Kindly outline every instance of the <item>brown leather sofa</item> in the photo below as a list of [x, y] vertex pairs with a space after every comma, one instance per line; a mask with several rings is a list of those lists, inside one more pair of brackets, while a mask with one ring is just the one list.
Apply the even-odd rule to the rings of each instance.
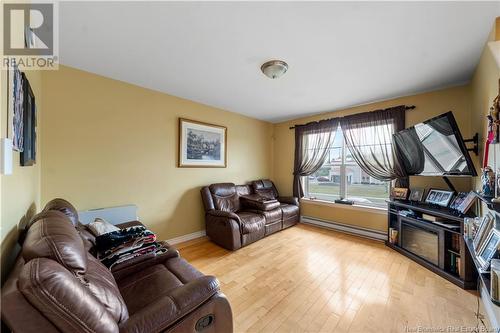
[[236, 185], [232, 183], [223, 183], [213, 184], [202, 188], [201, 193], [205, 210], [206, 234], [215, 243], [229, 250], [235, 250], [254, 242], [280, 230], [294, 225], [299, 222], [300, 215], [298, 198], [292, 197], [281, 197], [272, 181], [266, 179], [254, 181], [247, 185]]
[[[79, 224], [76, 210], [66, 201], [59, 199], [48, 204], [45, 210], [36, 216], [27, 228], [21, 252], [13, 270], [2, 288], [1, 303], [2, 322], [14, 332], [207, 332], [232, 332], [232, 315], [229, 303], [219, 289], [219, 283], [215, 277], [203, 275], [183, 259], [176, 249], [162, 242], [167, 251], [152, 258], [141, 258], [132, 262], [127, 262], [111, 271], [103, 265], [92, 255], [92, 236]], [[138, 225], [138, 221], [120, 226]]]

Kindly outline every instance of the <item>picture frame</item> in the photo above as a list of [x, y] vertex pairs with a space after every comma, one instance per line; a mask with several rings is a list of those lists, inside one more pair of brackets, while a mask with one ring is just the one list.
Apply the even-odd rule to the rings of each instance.
[[491, 259], [495, 256], [499, 248], [500, 242], [500, 232], [496, 229], [489, 230], [490, 231], [485, 239], [483, 246], [477, 251], [476, 256], [478, 261], [481, 266], [480, 268], [484, 271], [487, 271], [489, 268]]
[[443, 207], [448, 207], [449, 204], [453, 197], [454, 192], [446, 190], [434, 189], [431, 188], [428, 192], [426, 199], [425, 198], [425, 203], [431, 204]]
[[403, 188], [393, 187], [391, 190], [391, 195], [390, 195], [392, 199], [401, 200], [406, 200], [408, 197], [409, 188]]
[[23, 149], [20, 155], [20, 162], [21, 166], [33, 166], [36, 162], [36, 144], [37, 140], [36, 129], [37, 125], [36, 108], [36, 103], [34, 95], [29, 82], [23, 73], [22, 75], [23, 79], [23, 124]]
[[409, 200], [415, 202], [421, 202], [423, 198], [425, 193], [425, 189], [416, 187], [417, 188], [410, 188], [410, 193]]
[[477, 200], [477, 196], [472, 191], [467, 193], [465, 192], [460, 192], [460, 193], [464, 193], [466, 195], [457, 201], [458, 195], [455, 199], [452, 205], [456, 207], [455, 209], [460, 213], [462, 214], [466, 214], [476, 201]]
[[7, 124], [7, 137], [12, 139], [12, 147], [14, 151], [22, 152], [24, 148], [24, 93], [25, 91], [24, 76], [17, 66], [7, 69], [7, 96], [8, 104], [7, 111], [8, 115]]
[[227, 127], [198, 121], [183, 118], [179, 118], [178, 167], [186, 168], [227, 168]]
[[483, 218], [476, 232], [473, 242], [474, 249], [475, 249], [477, 253], [481, 248], [486, 238], [491, 230], [493, 229], [495, 221], [495, 216], [490, 212], [488, 212]]
[[449, 206], [449, 208], [454, 210], [458, 210], [458, 208], [463, 202], [466, 198], [468, 194], [467, 192], [458, 192], [456, 196], [454, 197]]

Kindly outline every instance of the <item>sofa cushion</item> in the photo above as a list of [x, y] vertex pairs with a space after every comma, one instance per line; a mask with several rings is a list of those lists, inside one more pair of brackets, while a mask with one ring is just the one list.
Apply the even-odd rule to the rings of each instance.
[[241, 224], [241, 229], [243, 234], [253, 233], [262, 229], [263, 231], [265, 224], [265, 218], [263, 215], [251, 212], [242, 211], [237, 213], [237, 214], [240, 218]]
[[264, 215], [266, 221], [266, 225], [273, 223], [282, 219], [282, 212], [281, 208], [277, 208], [269, 211], [263, 211], [259, 213], [263, 215]]
[[127, 320], [129, 316], [126, 304], [119, 290], [115, 280], [110, 270], [105, 267], [100, 261], [88, 253], [88, 267], [85, 279], [87, 285], [91, 292], [104, 306], [110, 313], [115, 321], [119, 323]]
[[111, 315], [104, 306], [90, 291], [88, 287], [83, 284], [71, 274], [72, 273], [55, 261], [45, 258], [36, 258], [27, 263], [23, 268], [19, 277], [19, 289], [32, 305], [36, 308], [62, 332], [118, 332], [118, 325]]
[[183, 285], [179, 279], [162, 264], [157, 264], [129, 276], [119, 281], [118, 283], [120, 291], [130, 312], [132, 315], [149, 304], [166, 295], [174, 289]]
[[[120, 326], [120, 332], [124, 333], [151, 332], [158, 332], [171, 331], [167, 328], [190, 312], [199, 307], [219, 292], [219, 284], [216, 278], [212, 276], [203, 276], [201, 278], [191, 281], [186, 284], [173, 289], [171, 292], [146, 305], [135, 313], [130, 319]], [[195, 332], [193, 322], [187, 331], [191, 332]], [[174, 327], [172, 330], [178, 331]]]
[[236, 185], [236, 191], [239, 196], [248, 195], [252, 194], [252, 187], [249, 185]]
[[270, 199], [275, 199], [278, 195], [277, 191], [276, 190], [272, 181], [267, 179], [263, 179], [261, 180], [257, 180], [252, 182], [252, 187], [253, 185], [254, 192], [262, 196], [263, 197]]
[[23, 258], [27, 262], [35, 258], [48, 258], [56, 261], [77, 276], [81, 276], [87, 271], [87, 253], [85, 250], [83, 241], [73, 225], [69, 221], [68, 217], [62, 213], [57, 211], [49, 211], [38, 214], [38, 219], [28, 230], [22, 251]]
[[213, 184], [208, 187], [211, 193], [213, 198], [213, 202], [216, 210], [220, 210], [230, 212], [237, 212], [240, 208], [240, 202], [239, 197], [237, 193], [235, 184], [231, 183], [221, 183], [217, 184]]
[[265, 229], [265, 235], [267, 236], [274, 233], [279, 231], [282, 230], [282, 221], [277, 221], [272, 223], [266, 224]]
[[79, 221], [78, 214], [76, 208], [69, 202], [65, 200], [60, 198], [57, 198], [52, 200], [47, 203], [42, 212], [46, 212], [52, 210], [59, 211], [65, 214], [70, 220], [73, 225], [76, 226]]
[[[206, 277], [186, 261], [180, 257], [176, 257], [165, 261], [164, 263], [155, 265], [131, 275], [123, 279], [118, 282], [119, 287], [131, 314], [136, 313], [150, 304], [164, 297], [169, 297], [177, 292], [176, 290], [195, 281], [201, 281]], [[203, 295], [191, 295], [195, 298]]]
[[281, 204], [280, 207], [282, 211], [283, 215], [283, 219], [287, 219], [296, 216], [298, 216], [299, 212], [299, 207], [294, 205], [285, 204]]

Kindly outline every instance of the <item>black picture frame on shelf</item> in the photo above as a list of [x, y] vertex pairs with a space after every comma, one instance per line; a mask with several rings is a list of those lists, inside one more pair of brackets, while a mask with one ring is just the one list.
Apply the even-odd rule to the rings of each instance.
[[436, 189], [431, 188], [428, 192], [425, 201], [425, 203], [442, 207], [448, 207], [449, 204], [453, 197], [454, 192], [446, 190]]
[[36, 106], [35, 97], [28, 80], [23, 72], [22, 76], [23, 80], [23, 150], [20, 155], [20, 162], [21, 166], [33, 166], [36, 162], [36, 144], [37, 140], [36, 131], [37, 122], [36, 115]]

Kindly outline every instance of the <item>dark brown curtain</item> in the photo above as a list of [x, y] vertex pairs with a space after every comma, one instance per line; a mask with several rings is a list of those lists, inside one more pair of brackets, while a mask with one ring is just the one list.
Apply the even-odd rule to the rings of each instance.
[[293, 192], [294, 196], [301, 198], [304, 196], [303, 187], [301, 178], [312, 174], [318, 170], [323, 164], [335, 137], [335, 133], [339, 124], [338, 118], [309, 123], [305, 125], [299, 125], [295, 127], [295, 150]]
[[408, 187], [408, 177], [403, 164], [399, 161], [398, 154], [393, 139], [393, 134], [405, 128], [405, 113], [406, 107], [403, 105], [387, 109], [351, 115], [341, 118], [340, 125], [344, 136], [345, 142], [353, 158], [361, 168], [366, 173], [376, 179], [383, 181], [397, 180], [397, 186]]

